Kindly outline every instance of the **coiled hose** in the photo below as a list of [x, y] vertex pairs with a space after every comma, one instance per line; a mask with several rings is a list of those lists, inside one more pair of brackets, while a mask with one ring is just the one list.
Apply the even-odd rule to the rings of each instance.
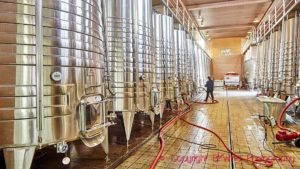
[[300, 100], [300, 97], [293, 99], [291, 102], [282, 109], [278, 117], [277, 124], [278, 128], [285, 131], [292, 131], [292, 129], [283, 127], [282, 124], [283, 115], [284, 115], [288, 108], [292, 105], [297, 101]]

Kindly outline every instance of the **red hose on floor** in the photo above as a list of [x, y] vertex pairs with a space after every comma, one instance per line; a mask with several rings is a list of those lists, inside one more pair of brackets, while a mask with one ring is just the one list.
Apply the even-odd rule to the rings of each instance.
[[156, 157], [152, 163], [150, 169], [155, 169], [156, 166], [160, 159], [164, 149], [164, 142], [163, 133], [164, 135], [163, 131], [169, 126], [174, 123], [183, 116], [192, 110], [192, 107], [189, 105], [187, 109], [178, 114], [177, 115], [177, 116], [170, 121], [163, 125], [159, 131], [160, 148], [158, 153], [157, 153]]
[[283, 127], [282, 124], [282, 120], [283, 116], [289, 107], [297, 101], [300, 100], [300, 97], [293, 99], [290, 103], [283, 108], [278, 117], [277, 124], [277, 125], [279, 129], [287, 131], [291, 131], [291, 129]]
[[225, 143], [219, 135], [213, 131], [209, 129], [192, 123], [187, 121], [187, 120], [181, 118], [180, 120], [181, 120], [188, 124], [193, 126], [207, 131], [215, 135], [221, 142], [228, 152], [237, 158], [241, 160], [250, 162], [255, 165], [253, 166], [256, 168], [258, 167], [254, 164], [259, 164], [263, 165], [267, 167], [269, 167], [273, 166], [273, 162], [272, 161], [264, 160], [260, 161], [262, 162], [257, 161], [244, 158], [240, 156], [234, 152], [230, 150], [230, 149]]
[[209, 132], [213, 134], [221, 141], [223, 145], [227, 150], [230, 153], [241, 160], [251, 162], [254, 166], [255, 168], [259, 168], [254, 164], [259, 164], [269, 167], [273, 166], [273, 162], [267, 160], [257, 161], [244, 158], [238, 155], [229, 149], [225, 143], [219, 135], [213, 131], [204, 127], [191, 123], [181, 118], [185, 115], [192, 110], [192, 106], [185, 102], [185, 103], [188, 107], [188, 109], [179, 114], [177, 114], [177, 116], [169, 122], [168, 122], [160, 129], [159, 134], [160, 144], [160, 148], [155, 159], [152, 163], [150, 169], [155, 169], [156, 166], [160, 159], [164, 149], [164, 144], [163, 131], [169, 126], [174, 123], [179, 119], [195, 127], [200, 128]]

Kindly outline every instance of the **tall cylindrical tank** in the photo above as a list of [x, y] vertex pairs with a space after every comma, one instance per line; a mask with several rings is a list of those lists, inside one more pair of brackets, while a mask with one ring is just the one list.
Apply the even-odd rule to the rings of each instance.
[[297, 27], [295, 37], [296, 39], [295, 44], [296, 48], [295, 52], [297, 57], [296, 58], [296, 64], [297, 62], [296, 67], [297, 76], [296, 91], [296, 95], [299, 96], [300, 96], [300, 67], [299, 69], [300, 63], [300, 27], [299, 29], [300, 23], [300, 21], [299, 12], [298, 15], [296, 18], [297, 19], [296, 22], [297, 23], [296, 26]]
[[262, 46], [263, 50], [262, 48], [263, 62], [263, 77], [262, 79], [263, 83], [263, 87], [262, 87], [264, 92], [266, 92], [268, 89], [268, 76], [269, 78], [268, 73], [269, 73], [268, 70], [269, 70], [268, 68], [270, 67], [269, 62], [269, 41], [270, 41], [269, 37], [263, 41], [262, 44]]
[[29, 168], [36, 146], [40, 147], [55, 144], [58, 152], [63, 153], [67, 150], [66, 142], [81, 138], [86, 145], [91, 147], [102, 143], [107, 154], [108, 149], [107, 128], [111, 123], [106, 118], [105, 101], [106, 103], [104, 76], [104, 59], [105, 55], [102, 16], [102, 5], [100, 0], [81, 1], [58, 1], [14, 1], [0, 2], [1, 9], [0, 22], [0, 65], [0, 70], [3, 74], [0, 83], [0, 129], [4, 139], [0, 139], [0, 147], [4, 149], [7, 168]]
[[189, 36], [187, 36], [187, 45], [186, 64], [186, 83], [187, 93], [188, 97], [191, 97], [193, 93], [194, 89], [193, 88], [194, 83], [193, 85], [194, 79], [193, 81], [194, 65], [194, 54], [195, 56], [194, 49], [194, 43], [193, 39]]
[[279, 84], [280, 86], [278, 76], [279, 70], [278, 72], [279, 67], [279, 63], [280, 49], [280, 30], [278, 30], [273, 33], [274, 35], [274, 43], [273, 47], [274, 53], [273, 52], [274, 57], [273, 70], [272, 74], [273, 80], [273, 89], [275, 93], [276, 91], [276, 93], [280, 91]]
[[201, 74], [202, 72], [201, 67], [202, 69], [201, 60], [201, 50], [196, 44], [194, 47], [195, 53], [194, 57], [194, 61], [195, 77], [195, 84], [196, 92], [201, 86]]
[[[159, 95], [158, 99], [161, 104], [165, 103], [164, 102], [165, 98], [165, 86], [164, 88], [165, 80], [165, 73], [164, 52], [163, 23], [163, 15], [159, 14], [158, 14], [154, 12], [153, 14], [153, 18], [154, 44], [155, 49], [154, 58], [154, 75], [152, 80], [154, 85], [153, 87], [158, 89]], [[163, 113], [163, 109], [160, 113], [162, 114]], [[163, 105], [161, 106], [164, 107]]]
[[267, 88], [271, 95], [271, 92], [272, 94], [274, 88], [273, 83], [274, 85], [273, 79], [274, 81], [273, 77], [274, 63], [274, 56], [275, 34], [273, 33], [271, 33], [269, 37], [267, 53], [267, 61], [268, 65], [267, 70], [268, 74], [267, 72]]
[[187, 53], [187, 49], [186, 32], [183, 30], [174, 30], [174, 35], [175, 49], [176, 61], [177, 59], [176, 66], [176, 70], [179, 86], [179, 94], [184, 97], [185, 96], [187, 95]]
[[129, 140], [135, 112], [148, 112], [151, 110], [150, 103], [150, 95], [153, 76], [153, 58], [152, 23], [152, 0], [105, 0], [106, 22], [107, 32], [108, 60], [108, 70], [111, 76], [110, 80], [112, 83], [112, 89], [115, 94], [113, 98], [115, 100], [115, 104], [109, 106], [109, 111], [122, 112], [127, 141]]
[[294, 47], [295, 41], [295, 30], [296, 22], [295, 18], [291, 18], [283, 22], [283, 28], [284, 30], [282, 34], [282, 40], [284, 40], [282, 46], [282, 54], [284, 58], [283, 63], [282, 82], [282, 91], [284, 91], [287, 95], [291, 95], [295, 93], [294, 88], [295, 90], [295, 80], [296, 82], [295, 75], [295, 64], [294, 60], [296, 56], [294, 52], [295, 46]]
[[174, 22], [172, 17], [165, 15], [164, 14], [162, 19], [163, 23], [163, 42], [164, 50], [163, 54], [164, 62], [165, 70], [164, 68], [165, 84], [165, 99], [168, 100], [173, 101], [177, 99], [175, 95], [175, 89], [179, 87], [176, 85], [178, 85], [176, 80], [177, 76], [175, 76], [176, 72], [176, 59], [174, 49]]
[[204, 51], [201, 49], [200, 50], [200, 56], [201, 54], [200, 59], [200, 67], [201, 65], [200, 69], [201, 73], [200, 76], [200, 80], [201, 86], [202, 88], [205, 84], [206, 78], [207, 78], [205, 72], [206, 68], [205, 61], [206, 56]]
[[244, 76], [246, 77], [249, 88], [253, 89], [254, 88], [255, 76], [255, 71], [257, 67], [256, 62], [256, 50], [257, 46], [253, 45], [252, 47], [251, 45], [245, 54], [244, 61], [244, 71], [245, 75]]
[[256, 65], [255, 72], [254, 87], [257, 88], [261, 87], [259, 85], [259, 77], [260, 79], [259, 73], [260, 71], [259, 70], [261, 65], [260, 64], [260, 49], [259, 51], [260, 47], [260, 44], [258, 43], [256, 43], [256, 63], [255, 61]]
[[152, 81], [154, 74], [154, 69], [153, 45], [153, 41], [152, 36], [153, 38], [152, 15], [152, 0], [135, 0], [134, 3], [136, 3], [134, 11], [135, 12], [136, 30], [136, 37], [135, 42], [137, 46], [136, 51], [137, 56], [136, 60], [138, 63], [138, 79], [139, 77], [137, 94], [139, 98], [138, 101], [137, 108], [142, 111], [147, 112], [151, 112], [150, 97], [151, 87]]
[[260, 42], [258, 45], [258, 65], [257, 63], [258, 67], [257, 72], [258, 77], [257, 80], [258, 84], [258, 88], [263, 89], [264, 87], [264, 83], [263, 78], [265, 70], [264, 67], [265, 69], [264, 60], [265, 62], [264, 57], [265, 59], [264, 54], [264, 42]]
[[160, 93], [160, 100], [161, 104], [160, 108], [160, 113], [162, 116], [165, 101], [173, 101], [174, 99], [174, 50], [173, 52], [174, 46], [173, 32], [174, 30], [173, 25], [173, 21], [172, 17], [165, 15], [154, 13], [153, 16], [153, 24], [155, 47], [155, 54], [154, 65], [155, 69], [154, 83], [157, 87]]

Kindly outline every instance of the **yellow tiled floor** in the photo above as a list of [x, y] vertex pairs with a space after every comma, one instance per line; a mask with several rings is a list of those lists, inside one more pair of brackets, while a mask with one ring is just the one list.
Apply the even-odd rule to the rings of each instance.
[[[270, 127], [268, 127], [268, 141], [264, 144], [265, 131], [261, 121], [255, 115], [262, 111], [262, 105], [256, 99], [254, 92], [242, 91], [228, 91], [231, 128], [233, 148], [235, 152], [246, 158], [250, 157], [249, 153], [258, 156], [272, 157], [272, 154], [266, 150], [272, 150], [278, 157], [286, 157], [285, 159], [274, 161], [273, 168], [289, 169], [291, 168], [300, 169], [300, 150], [292, 146], [278, 145], [275, 148], [271, 143], [273, 138], [271, 132]], [[161, 169], [215, 169], [226, 169], [230, 168], [229, 161], [229, 157], [220, 141], [213, 135], [203, 130], [193, 127], [182, 121], [178, 121], [172, 126], [168, 128], [164, 136], [165, 142], [165, 147], [162, 158], [156, 168]], [[220, 135], [227, 145], [229, 141], [228, 126], [228, 117], [226, 91], [218, 91], [215, 94], [220, 103], [213, 105], [205, 105], [193, 104], [193, 111], [186, 115], [185, 119], [191, 122], [211, 129]], [[159, 149], [159, 140], [155, 136], [137, 151], [134, 155], [131, 156], [118, 167], [118, 169], [123, 169], [127, 168], [132, 169], [149, 168]], [[254, 168], [252, 164], [235, 159], [234, 164], [236, 169], [249, 169]], [[212, 144], [216, 148], [210, 147], [209, 149], [207, 144]], [[262, 166], [260, 168], [266, 168]]]

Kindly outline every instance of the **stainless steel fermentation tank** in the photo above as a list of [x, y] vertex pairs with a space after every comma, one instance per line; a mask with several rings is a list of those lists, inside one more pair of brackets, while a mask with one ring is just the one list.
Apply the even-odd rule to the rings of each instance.
[[188, 82], [187, 73], [187, 43], [186, 32], [183, 30], [174, 30], [174, 38], [175, 46], [176, 66], [176, 73], [175, 78], [178, 79], [179, 88], [180, 89], [176, 91], [175, 97], [179, 99], [182, 97], [184, 99], [186, 99], [188, 94], [187, 87], [187, 80]]
[[194, 60], [195, 54], [194, 47], [194, 43], [193, 39], [189, 36], [188, 35], [186, 42], [187, 40], [187, 47], [186, 64], [186, 80], [187, 78], [186, 84], [187, 94], [188, 98], [191, 98], [194, 93], [194, 80], [195, 82], [194, 75], [194, 71], [195, 73], [194, 66]]
[[36, 148], [40, 148], [50, 145], [56, 145], [58, 153], [65, 153], [68, 149], [67, 142], [81, 138], [84, 143], [91, 148], [101, 143], [104, 149], [108, 154], [108, 146], [107, 127], [112, 124], [107, 118], [105, 107], [107, 101], [104, 82], [104, 59], [105, 55], [101, 4], [101, 0], [77, 1], [70, 0], [42, 1], [38, 0], [16, 1], [1, 0], [0, 5], [0, 70], [2, 74], [0, 80], [0, 128], [1, 132], [0, 147], [4, 151], [5, 162], [8, 169], [29, 169]]
[[298, 28], [294, 31], [296, 31], [295, 36], [296, 40], [294, 44], [295, 44], [295, 53], [297, 57], [296, 58], [296, 63], [297, 61], [296, 65], [297, 79], [295, 94], [298, 96], [300, 96], [300, 67], [299, 69], [300, 63], [300, 27], [299, 29], [300, 23], [300, 16], [299, 11], [297, 11], [296, 22], [296, 28]]
[[178, 90], [179, 88], [176, 73], [176, 59], [174, 50], [175, 46], [174, 37], [174, 23], [173, 18], [168, 16], [164, 15], [162, 21], [163, 19], [163, 43], [164, 51], [163, 55], [164, 61], [165, 70], [164, 68], [165, 74], [165, 91], [166, 89], [165, 98], [167, 100], [173, 101], [177, 100], [177, 95], [175, 94]]
[[203, 70], [202, 81], [201, 79], [202, 83], [202, 86], [204, 86], [207, 80], [207, 77], [210, 76], [211, 76], [210, 68], [211, 64], [211, 60], [210, 58], [205, 51], [202, 51], [203, 66]]
[[273, 52], [274, 57], [273, 62], [273, 66], [272, 77], [273, 79], [271, 83], [272, 83], [274, 93], [278, 93], [280, 90], [280, 86], [278, 77], [279, 73], [279, 65], [280, 47], [280, 30], [277, 30], [272, 33], [274, 37], [273, 38], [273, 47], [272, 45], [271, 49]]
[[261, 49], [262, 61], [262, 77], [261, 81], [262, 89], [263, 93], [266, 93], [268, 88], [268, 65], [269, 67], [268, 62], [268, 51], [269, 43], [269, 39], [265, 39], [262, 43]]
[[245, 54], [244, 61], [244, 77], [248, 78], [247, 79], [247, 82], [250, 89], [253, 89], [254, 87], [255, 78], [256, 62], [256, 46], [253, 45], [252, 47], [251, 45]]
[[199, 61], [199, 65], [198, 65], [200, 70], [199, 73], [199, 84], [200, 90], [202, 90], [201, 88], [204, 87], [205, 85], [205, 83], [207, 79], [206, 71], [207, 65], [205, 65], [205, 61], [206, 57], [204, 50], [203, 51], [200, 47], [199, 49], [199, 56], [200, 54]]
[[279, 79], [281, 83], [281, 91], [282, 91], [287, 95], [291, 95], [295, 94], [296, 81], [297, 75], [297, 70], [296, 66], [297, 62], [296, 61], [298, 56], [296, 56], [296, 47], [295, 45], [297, 40], [295, 35], [296, 35], [297, 26], [296, 21], [297, 21], [294, 17], [289, 19], [282, 22], [281, 47], [281, 63], [279, 72]]
[[[194, 90], [196, 93], [197, 89], [197, 84], [196, 86], [197, 82], [197, 78], [198, 80], [197, 76], [197, 71], [199, 71], [199, 69], [197, 66], [197, 63], [196, 63], [199, 56], [198, 49], [199, 48], [200, 48], [197, 42], [195, 41], [193, 41], [194, 45], [192, 46], [194, 47], [193, 50], [194, 54], [192, 62], [193, 62], [193, 72], [194, 70], [193, 74], [194, 86]], [[198, 72], [198, 74], [199, 73], [201, 72]]]
[[174, 45], [173, 30], [174, 32], [173, 23], [173, 18], [169, 16], [155, 13], [153, 13], [153, 26], [155, 46], [154, 65], [154, 70], [155, 68], [154, 75], [153, 84], [156, 85], [152, 88], [157, 88], [160, 94], [159, 101], [161, 105], [160, 108], [160, 114], [162, 119], [164, 107], [166, 101], [174, 101], [174, 89], [175, 91], [174, 70], [175, 67], [174, 62]]
[[269, 95], [272, 93], [273, 93], [273, 80], [274, 60], [274, 38], [275, 38], [273, 33], [271, 33], [267, 42], [268, 44], [266, 55], [267, 61], [267, 70], [266, 85], [265, 85]]
[[262, 84], [262, 89], [265, 94], [268, 90], [268, 69], [269, 71], [268, 67], [270, 66], [269, 63], [269, 37], [267, 37], [262, 43], [262, 51], [263, 63], [263, 67]]
[[196, 45], [193, 47], [195, 47], [194, 50], [195, 51], [194, 60], [195, 63], [194, 64], [195, 75], [194, 80], [195, 80], [195, 84], [196, 92], [201, 86], [201, 74], [202, 72], [200, 64], [201, 65], [200, 61], [201, 63], [201, 57], [202, 57], [201, 53], [201, 49]]
[[256, 84], [257, 82], [257, 87], [263, 90], [264, 88], [264, 81], [263, 77], [265, 72], [265, 60], [264, 49], [265, 43], [264, 41], [257, 44], [257, 65], [256, 74], [257, 78], [255, 79], [257, 79]]
[[194, 59], [192, 61], [193, 70], [192, 71], [194, 72], [193, 77], [193, 87], [195, 92], [197, 92], [201, 91], [204, 86], [205, 77], [204, 72], [206, 65], [204, 65], [205, 52], [204, 53], [203, 49], [194, 42]]
[[[153, 90], [151, 92], [154, 73], [153, 41], [152, 20], [152, 0], [105, 0], [106, 8], [105, 7], [106, 19], [106, 27], [108, 55], [108, 70], [110, 73], [110, 80], [112, 84], [112, 89], [115, 94], [114, 99], [115, 103], [109, 106], [108, 110], [122, 113], [127, 141], [129, 140], [133, 122], [134, 116], [136, 112], [142, 112], [149, 113], [153, 125], [154, 119], [153, 106], [157, 107], [157, 103], [152, 105], [150, 101], [156, 99], [150, 97], [157, 97], [157, 91]], [[155, 95], [151, 95], [151, 93], [156, 93]]]
[[257, 83], [259, 88], [263, 89], [263, 91], [272, 91], [276, 93], [276, 95], [280, 94], [289, 95], [294, 95], [295, 93], [296, 85], [298, 77], [299, 65], [298, 47], [297, 47], [299, 39], [298, 33], [299, 31], [298, 24], [298, 17], [292, 17], [281, 22], [281, 26], [272, 32], [262, 41], [258, 45], [256, 77]]

